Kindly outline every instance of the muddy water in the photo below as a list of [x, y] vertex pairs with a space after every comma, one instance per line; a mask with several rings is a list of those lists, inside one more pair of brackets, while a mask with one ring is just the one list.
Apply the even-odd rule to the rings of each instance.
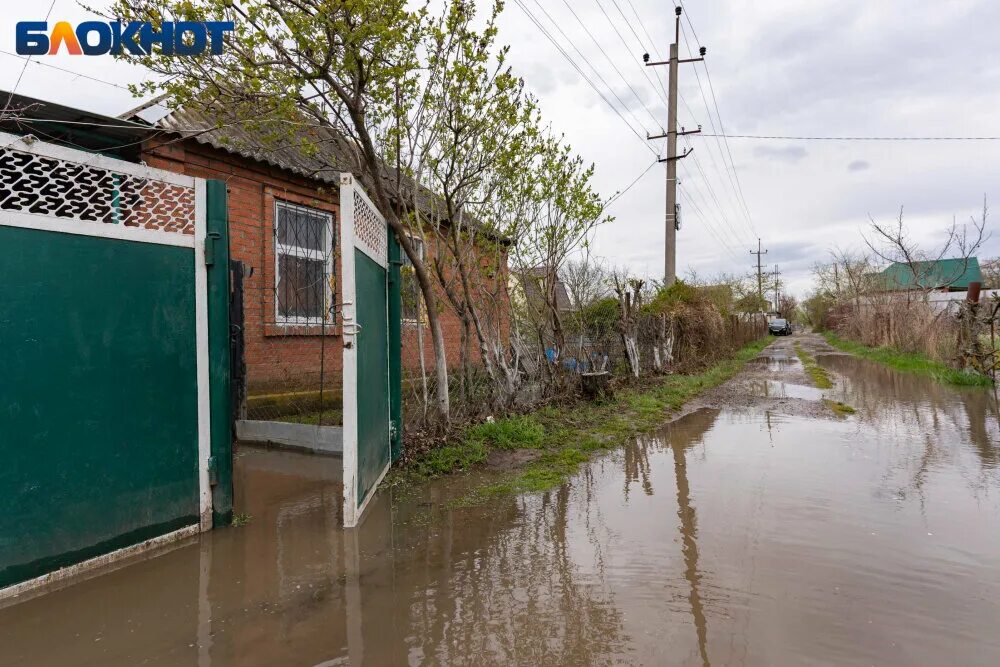
[[817, 398], [779, 374], [799, 363], [778, 352], [760, 362], [776, 376], [751, 391], [768, 392], [770, 409], [704, 408], [588, 466], [569, 483], [551, 493], [501, 499], [486, 507], [446, 512], [440, 505], [472, 482], [448, 480], [415, 497], [380, 497], [360, 531], [340, 531], [338, 460], [245, 449], [238, 460], [238, 503], [254, 517], [248, 525], [215, 533], [169, 553], [0, 611], [0, 664], [309, 665], [505, 664], [790, 665], [1000, 665], [1000, 429], [996, 404], [985, 391], [959, 392], [847, 357], [819, 356], [839, 381], [826, 395], [858, 408], [855, 416], [811, 418], [780, 410], [781, 401]]

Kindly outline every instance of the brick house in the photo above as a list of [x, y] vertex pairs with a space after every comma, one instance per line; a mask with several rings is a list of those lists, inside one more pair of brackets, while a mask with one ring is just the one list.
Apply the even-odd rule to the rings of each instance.
[[[248, 394], [307, 392], [318, 388], [322, 368], [325, 387], [339, 387], [342, 363], [339, 317], [323, 317], [329, 304], [340, 304], [339, 229], [339, 171], [359, 171], [357, 159], [347, 141], [325, 129], [308, 129], [308, 143], [318, 148], [315, 154], [287, 140], [263, 140], [241, 128], [237, 120], [229, 124], [196, 111], [182, 110], [156, 116], [148, 105], [122, 115], [123, 119], [148, 123], [157, 130], [142, 143], [141, 158], [146, 164], [186, 175], [225, 180], [228, 186], [231, 257], [245, 264], [244, 283], [245, 338]], [[402, 354], [404, 375], [420, 368], [419, 341], [422, 337], [426, 366], [432, 370], [434, 355], [429, 328], [420, 313], [419, 291], [404, 255]], [[478, 348], [471, 340], [463, 342], [462, 323], [438, 286], [439, 311], [450, 367], [458, 365], [464, 343], [471, 359], [479, 360]], [[496, 261], [501, 267], [495, 279], [506, 281], [506, 249]], [[426, 248], [427, 260], [433, 260], [433, 247]], [[430, 195], [421, 189], [421, 202]]]

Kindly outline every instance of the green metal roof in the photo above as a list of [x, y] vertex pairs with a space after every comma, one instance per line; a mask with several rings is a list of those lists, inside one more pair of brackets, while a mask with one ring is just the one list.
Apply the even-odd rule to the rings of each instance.
[[880, 273], [885, 290], [925, 289], [946, 288], [950, 290], [966, 290], [970, 282], [983, 282], [982, 274], [977, 257], [971, 257], [967, 259], [961, 258], [915, 262], [911, 264], [896, 262], [885, 269]]

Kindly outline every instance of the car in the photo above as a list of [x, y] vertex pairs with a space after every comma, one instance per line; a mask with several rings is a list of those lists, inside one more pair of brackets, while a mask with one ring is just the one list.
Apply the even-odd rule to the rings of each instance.
[[792, 327], [790, 322], [783, 318], [776, 318], [769, 323], [769, 333], [772, 335], [790, 335], [792, 332]]

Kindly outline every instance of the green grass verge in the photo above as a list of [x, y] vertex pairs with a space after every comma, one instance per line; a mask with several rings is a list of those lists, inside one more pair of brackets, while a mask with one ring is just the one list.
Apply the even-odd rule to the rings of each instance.
[[994, 382], [988, 377], [954, 369], [942, 363], [931, 359], [921, 354], [907, 353], [887, 347], [872, 348], [837, 336], [830, 332], [822, 333], [829, 344], [835, 348], [853, 355], [878, 362], [896, 370], [928, 376], [939, 382], [961, 386], [992, 386]]
[[804, 367], [805, 371], [809, 376], [816, 387], [822, 389], [833, 388], [833, 383], [831, 377], [827, 371], [816, 363], [816, 359], [809, 354], [796, 342], [794, 346], [797, 355]]
[[531, 449], [536, 457], [524, 466], [496, 481], [481, 486], [452, 505], [472, 505], [499, 494], [544, 491], [560, 485], [596, 452], [619, 447], [632, 437], [653, 431], [665, 422], [669, 412], [676, 410], [696, 395], [729, 379], [771, 342], [769, 337], [745, 346], [731, 358], [719, 362], [697, 374], [665, 376], [639, 388], [620, 390], [612, 398], [597, 402], [555, 407], [549, 406], [528, 414], [500, 419], [470, 427], [446, 446], [434, 449], [393, 473], [392, 484], [415, 482], [471, 468], [486, 461], [491, 450]]

